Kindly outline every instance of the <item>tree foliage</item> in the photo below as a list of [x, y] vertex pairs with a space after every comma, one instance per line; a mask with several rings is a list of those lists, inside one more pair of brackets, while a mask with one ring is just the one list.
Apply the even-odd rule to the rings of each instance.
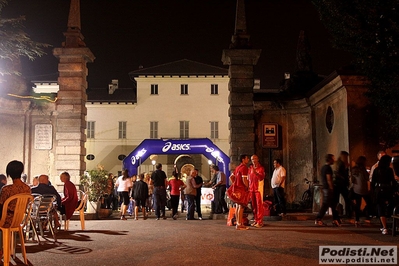
[[21, 56], [25, 56], [32, 60], [37, 57], [43, 56], [44, 52], [43, 48], [47, 47], [50, 45], [33, 41], [24, 30], [23, 23], [26, 17], [22, 16], [15, 18], [5, 18], [1, 15], [3, 8], [5, 8], [7, 4], [7, 0], [0, 0], [0, 76], [15, 74], [20, 74], [19, 69], [15, 67], [15, 61], [18, 61]]
[[380, 117], [379, 121], [381, 144], [387, 148], [393, 146], [399, 142], [399, 12], [399, 0], [311, 0], [319, 12], [321, 19], [333, 37], [333, 43], [334, 47], [350, 52], [354, 57], [356, 67], [359, 73], [366, 76], [370, 82], [368, 94], [367, 95], [372, 103], [378, 108]]
[[84, 187], [84, 192], [88, 194], [89, 201], [93, 201], [96, 202], [105, 194], [106, 194], [108, 183], [108, 171], [104, 170], [102, 166], [98, 166], [97, 169], [90, 170], [84, 173], [80, 178], [80, 182], [83, 187]]

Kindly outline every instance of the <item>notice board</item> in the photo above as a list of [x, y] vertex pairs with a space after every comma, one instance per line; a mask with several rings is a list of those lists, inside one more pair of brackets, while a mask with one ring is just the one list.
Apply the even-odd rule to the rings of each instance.
[[278, 148], [279, 146], [279, 131], [278, 133], [279, 127], [277, 123], [263, 123], [262, 126], [262, 146], [265, 148]]

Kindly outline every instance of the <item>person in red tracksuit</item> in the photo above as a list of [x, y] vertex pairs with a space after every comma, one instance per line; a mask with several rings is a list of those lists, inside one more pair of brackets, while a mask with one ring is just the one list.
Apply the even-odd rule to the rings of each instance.
[[[248, 155], [240, 155], [240, 165], [238, 165], [234, 171], [234, 172], [230, 177], [230, 181], [234, 182], [235, 186], [244, 188], [244, 190], [248, 190], [248, 169], [247, 164], [249, 163], [249, 159]], [[237, 223], [236, 225], [236, 229], [239, 230], [248, 230], [249, 228], [244, 225], [243, 222], [243, 215], [246, 205], [242, 205], [238, 203], [236, 203], [236, 209], [235, 214]]]
[[252, 155], [251, 158], [252, 164], [249, 168], [248, 175], [249, 187], [249, 191], [251, 195], [251, 199], [253, 212], [254, 216], [254, 222], [250, 225], [259, 228], [263, 227], [263, 202], [261, 194], [259, 191], [259, 182], [265, 179], [265, 171], [263, 166], [259, 164], [259, 159], [257, 155]]

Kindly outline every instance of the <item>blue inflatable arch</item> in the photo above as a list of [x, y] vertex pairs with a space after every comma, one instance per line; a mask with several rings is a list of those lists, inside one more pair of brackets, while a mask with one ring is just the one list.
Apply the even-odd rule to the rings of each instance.
[[177, 139], [169, 139], [165, 140], [161, 139], [147, 139], [141, 142], [123, 161], [123, 168], [128, 170], [130, 176], [137, 175], [140, 164], [146, 160], [150, 155], [154, 154], [161, 155], [174, 154], [178, 155], [183, 154], [201, 154], [210, 160], [217, 163], [220, 170], [225, 173], [228, 178], [230, 175], [229, 166], [230, 158], [222, 151], [208, 138], [204, 138], [202, 139], [189, 139], [185, 140]]

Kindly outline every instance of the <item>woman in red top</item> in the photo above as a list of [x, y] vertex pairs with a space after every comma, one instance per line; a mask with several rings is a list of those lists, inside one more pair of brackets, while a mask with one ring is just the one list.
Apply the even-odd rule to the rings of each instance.
[[173, 174], [173, 178], [169, 182], [170, 194], [171, 198], [172, 212], [173, 219], [176, 220], [178, 216], [177, 211], [179, 203], [180, 193], [181, 190], [185, 188], [185, 185], [183, 181], [179, 179], [180, 174], [174, 171]]
[[66, 220], [69, 220], [72, 216], [78, 204], [78, 200], [77, 191], [75, 186], [70, 180], [70, 176], [68, 172], [62, 172], [60, 176], [60, 180], [65, 183], [64, 184], [64, 196], [62, 199], [61, 214], [65, 214], [66, 218]]

